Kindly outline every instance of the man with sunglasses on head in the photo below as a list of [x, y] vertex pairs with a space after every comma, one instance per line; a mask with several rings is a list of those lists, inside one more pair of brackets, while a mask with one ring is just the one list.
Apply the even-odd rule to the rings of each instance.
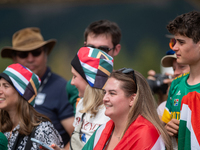
[[[93, 22], [85, 29], [84, 36], [85, 41], [84, 42], [84, 46], [89, 47], [96, 48], [106, 52], [107, 53], [111, 56], [114, 57], [118, 55], [121, 49], [120, 41], [121, 39], [121, 31], [118, 25], [114, 22], [112, 22], [108, 20], [100, 20]], [[71, 104], [73, 105], [74, 109], [74, 114], [76, 111], [76, 106], [79, 100], [78, 95], [78, 91], [75, 86], [73, 86], [69, 83], [71, 83], [71, 79], [67, 84], [67, 87], [66, 87], [68, 95], [68, 98]]]
[[39, 112], [49, 117], [51, 120], [55, 128], [57, 129], [61, 136], [66, 148], [67, 148], [70, 137], [74, 129], [72, 124], [74, 120], [73, 112], [73, 108], [69, 103], [65, 89], [67, 82], [66, 80], [51, 71], [47, 64], [47, 60], [48, 56], [56, 43], [56, 40], [52, 39], [47, 41], [44, 41], [39, 28], [33, 27], [28, 27], [30, 28], [25, 28], [18, 31], [13, 35], [12, 42], [12, 47], [4, 47], [1, 51], [1, 58], [11, 58], [15, 63], [19, 63], [23, 65], [31, 70], [39, 76], [41, 80], [41, 84], [38, 91], [38, 95], [35, 101], [35, 109]]

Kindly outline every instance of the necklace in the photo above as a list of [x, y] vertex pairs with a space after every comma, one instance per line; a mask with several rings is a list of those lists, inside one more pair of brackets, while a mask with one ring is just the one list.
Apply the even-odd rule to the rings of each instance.
[[119, 141], [120, 140], [120, 136], [117, 136], [113, 134], [115, 138], [116, 137]]
[[112, 136], [113, 132], [113, 130], [109, 138], [104, 146], [103, 150], [105, 150]]

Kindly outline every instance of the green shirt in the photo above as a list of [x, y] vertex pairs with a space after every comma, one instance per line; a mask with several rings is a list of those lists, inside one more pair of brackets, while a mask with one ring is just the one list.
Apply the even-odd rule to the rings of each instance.
[[200, 93], [200, 83], [199, 83], [195, 85], [188, 85], [187, 80], [189, 76], [189, 73], [186, 73], [182, 75], [176, 78], [175, 78], [170, 87], [169, 94], [168, 92], [168, 97], [165, 109], [162, 117], [162, 121], [166, 123], [168, 123], [172, 118], [179, 120], [180, 118], [180, 111], [181, 103], [183, 96], [187, 96], [188, 93], [191, 92], [195, 91], [199, 93]]
[[8, 149], [7, 144], [8, 146], [8, 141], [5, 135], [1, 132], [0, 133], [0, 150], [7, 150]]
[[69, 103], [73, 106], [74, 112], [74, 116], [76, 112], [76, 104], [78, 96], [79, 93], [77, 88], [73, 85], [71, 85], [71, 81], [70, 79], [67, 83], [66, 88], [66, 90], [68, 94], [68, 99]]

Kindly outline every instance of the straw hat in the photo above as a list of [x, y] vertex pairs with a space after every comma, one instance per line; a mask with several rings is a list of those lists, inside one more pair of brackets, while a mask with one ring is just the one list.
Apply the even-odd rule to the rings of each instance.
[[30, 51], [34, 50], [43, 46], [47, 46], [48, 48], [48, 53], [46, 54], [49, 54], [53, 48], [56, 43], [56, 41], [55, 39], [51, 39], [45, 42], [42, 36], [39, 28], [33, 27], [29, 27], [20, 30], [14, 33], [13, 37], [12, 38], [12, 47], [5, 47], [1, 50], [1, 54], [2, 58], [12, 58], [12, 51]]

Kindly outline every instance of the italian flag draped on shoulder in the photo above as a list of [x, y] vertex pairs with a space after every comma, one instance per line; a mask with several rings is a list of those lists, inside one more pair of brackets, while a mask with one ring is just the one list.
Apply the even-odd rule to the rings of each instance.
[[181, 107], [181, 114], [179, 127], [178, 140], [178, 150], [200, 150], [200, 93], [198, 93], [195, 91], [187, 94], [187, 96], [184, 96], [182, 100]]
[[[114, 150], [146, 150], [144, 149], [153, 150], [165, 150], [165, 146], [160, 134], [157, 130], [153, 125], [153, 124], [140, 115], [139, 115], [137, 119], [130, 125], [123, 137], [116, 146]], [[111, 119], [110, 121], [103, 125], [102, 125], [97, 129], [83, 148], [82, 150], [103, 150], [104, 147], [106, 143], [110, 137], [114, 128], [114, 123]]]

